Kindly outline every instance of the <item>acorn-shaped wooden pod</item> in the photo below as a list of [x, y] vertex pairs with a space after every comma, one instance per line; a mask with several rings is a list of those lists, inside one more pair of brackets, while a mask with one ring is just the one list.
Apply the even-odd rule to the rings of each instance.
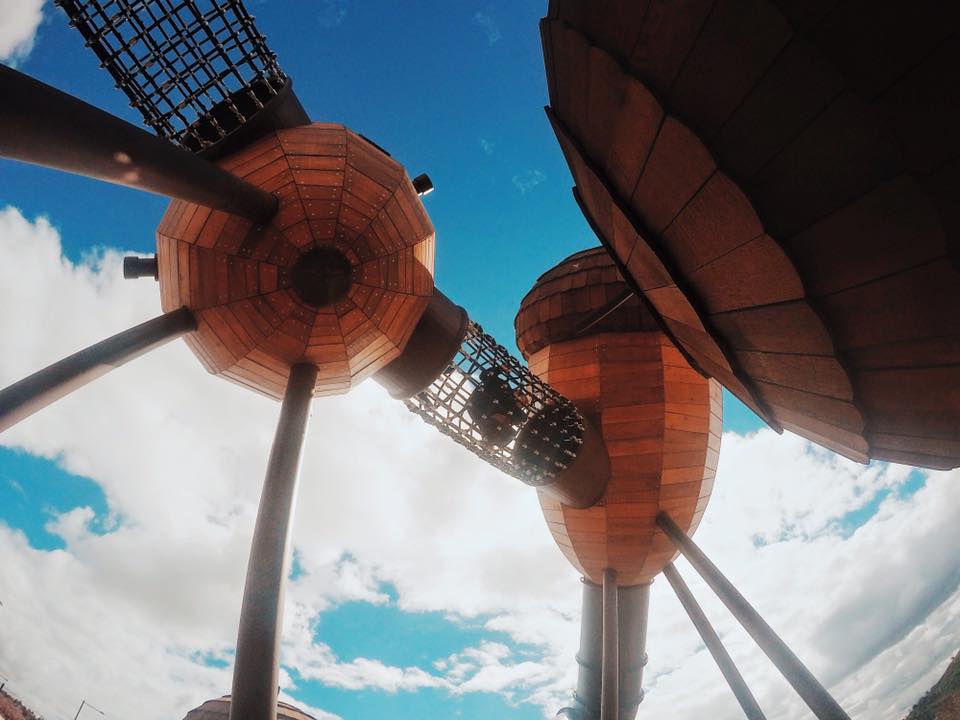
[[722, 405], [720, 386], [691, 368], [636, 296], [632, 295], [606, 251], [598, 248], [576, 253], [542, 276], [524, 299], [516, 319], [517, 342], [532, 371], [573, 402], [600, 431], [609, 456], [611, 472], [603, 498], [589, 509], [572, 508], [541, 492], [540, 503], [553, 536], [568, 559], [590, 581], [601, 584], [604, 568], [616, 569], [620, 586], [648, 583], [676, 554], [674, 547], [654, 523], [658, 513], [665, 510], [683, 530], [693, 533], [702, 517], [712, 489], [719, 452]]
[[219, 163], [227, 170], [278, 197], [279, 210], [267, 226], [176, 199], [171, 203], [157, 231], [159, 277], [163, 309], [169, 311], [185, 306], [195, 311], [198, 328], [186, 341], [208, 370], [273, 397], [282, 397], [291, 364], [310, 363], [319, 369], [315, 395], [343, 393], [399, 356], [433, 295], [434, 229], [403, 167], [378, 147], [340, 125], [319, 123], [270, 134]]

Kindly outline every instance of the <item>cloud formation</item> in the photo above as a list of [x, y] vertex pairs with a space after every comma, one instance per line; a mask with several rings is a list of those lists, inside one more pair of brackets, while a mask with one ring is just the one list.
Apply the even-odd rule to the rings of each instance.
[[482, 10], [475, 12], [472, 18], [473, 23], [482, 29], [486, 36], [489, 45], [492, 46], [502, 39], [502, 34], [498, 24], [494, 16], [492, 9], [488, 7], [486, 10]]
[[515, 175], [511, 179], [512, 183], [522, 196], [524, 195], [540, 184], [546, 179], [546, 175], [538, 169], [531, 169]]
[[347, 16], [348, 12], [347, 0], [321, 0], [317, 16], [319, 24], [323, 27], [327, 28], [338, 27], [344, 22]]
[[[278, 410], [277, 404], [205, 373], [182, 343], [177, 341], [114, 372], [6, 432], [0, 442], [52, 460], [99, 483], [118, 522], [106, 536], [91, 530], [92, 510], [82, 507], [51, 516], [48, 528], [65, 540], [65, 549], [45, 553], [31, 548], [24, 535], [0, 524], [0, 672], [10, 677], [9, 687], [49, 716], [66, 715], [84, 697], [113, 716], [174, 719], [201, 702], [228, 691], [242, 583], [258, 496]], [[371, 382], [344, 397], [316, 401], [307, 440], [294, 540], [301, 571], [287, 593], [283, 652], [285, 696], [298, 696], [297, 683], [315, 682], [339, 689], [411, 693], [430, 687], [450, 694], [497, 693], [512, 703], [534, 702], [549, 717], [568, 700], [575, 681], [580, 599], [578, 578], [553, 544], [531, 490], [493, 470], [419, 421]], [[928, 473], [924, 487], [913, 494], [909, 469], [881, 464], [859, 466], [792, 436], [763, 431], [748, 437], [726, 434], [715, 495], [696, 540], [858, 720], [896, 720], [932, 683], [960, 642], [960, 533], [953, 517], [960, 500], [960, 473]], [[28, 219], [9, 207], [0, 211], [0, 255], [18, 260], [0, 264], [0, 306], [21, 311], [0, 313], [0, 335], [17, 343], [18, 352], [0, 354], [0, 386], [160, 311], [155, 283], [122, 281], [121, 252], [95, 250], [77, 265], [61, 257], [58, 232], [46, 219]], [[377, 657], [339, 658], [315, 631], [324, 613], [346, 600], [384, 605], [386, 582], [396, 589], [395, 603], [402, 611], [440, 611], [452, 621], [482, 622], [492, 636], [435, 660], [431, 668], [397, 667]], [[729, 720], [743, 716], [666, 583], [653, 585], [643, 714]], [[677, 563], [772, 720], [798, 720], [807, 714], [796, 696], [685, 563]], [[311, 708], [317, 717], [333, 720], [322, 708]]]
[[45, 0], [0, 0], [0, 61], [15, 65], [29, 54], [33, 47], [37, 31], [43, 18], [43, 8]]

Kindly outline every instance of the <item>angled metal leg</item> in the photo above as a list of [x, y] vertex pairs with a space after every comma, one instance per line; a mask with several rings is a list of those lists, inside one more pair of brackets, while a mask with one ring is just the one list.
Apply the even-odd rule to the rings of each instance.
[[277, 210], [277, 198], [221, 169], [212, 163], [107, 113], [6, 66], [0, 66], [0, 156], [46, 166], [196, 203], [242, 216], [259, 223], [267, 223]]
[[602, 589], [603, 611], [603, 631], [600, 720], [618, 720], [619, 714], [619, 648], [617, 574], [615, 570], [609, 568], [604, 571]]
[[766, 718], [729, 654], [728, 654], [719, 637], [673, 564], [666, 565], [663, 572], [714, 659], [749, 720], [766, 720]]
[[289, 563], [289, 540], [296, 497], [302, 448], [317, 371], [313, 365], [294, 365], [291, 371], [268, 464], [250, 553], [238, 634], [229, 720], [276, 720], [283, 596]]
[[667, 514], [661, 512], [657, 518], [658, 525], [666, 534], [781, 672], [819, 720], [850, 720], [848, 715], [830, 694], [729, 581]]
[[191, 311], [185, 308], [165, 314], [122, 332], [72, 355], [39, 371], [0, 391], [0, 433], [6, 429], [73, 391], [132, 359], [181, 335], [196, 329], [196, 322]]

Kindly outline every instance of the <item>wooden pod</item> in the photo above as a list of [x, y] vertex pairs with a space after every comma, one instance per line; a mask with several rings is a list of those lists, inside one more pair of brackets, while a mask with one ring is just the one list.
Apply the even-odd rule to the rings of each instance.
[[199, 326], [187, 343], [209, 371], [273, 397], [281, 398], [291, 365], [307, 362], [319, 368], [315, 395], [339, 394], [398, 358], [433, 295], [434, 229], [403, 167], [370, 142], [337, 124], [316, 124], [272, 133], [219, 163], [227, 170], [278, 197], [279, 209], [268, 226], [257, 226], [242, 218], [181, 201], [172, 201], [157, 231], [159, 277], [163, 309], [169, 311], [185, 305], [194, 311]]
[[[592, 582], [601, 583], [604, 569], [616, 569], [620, 586], [649, 582], [677, 553], [655, 522], [656, 515], [665, 509], [688, 534], [695, 532], [710, 497], [719, 455], [722, 403], [720, 385], [693, 370], [666, 335], [655, 328], [645, 308], [627, 303], [605, 316], [600, 331], [583, 332], [584, 320], [596, 319], [626, 289], [606, 251], [596, 249], [572, 256], [541, 278], [523, 302], [517, 318], [518, 344], [533, 371], [575, 404], [600, 431], [610, 460], [610, 476], [602, 500], [587, 509], [572, 508], [541, 491], [540, 503], [553, 536], [569, 561]], [[617, 331], [619, 321], [627, 331]], [[559, 315], [550, 308], [561, 308]]]

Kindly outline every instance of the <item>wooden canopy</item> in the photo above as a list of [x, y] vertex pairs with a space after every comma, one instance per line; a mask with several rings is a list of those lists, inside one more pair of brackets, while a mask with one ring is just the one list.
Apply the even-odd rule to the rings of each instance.
[[959, 4], [927, 0], [904, 4], [851, 0], [555, 0], [541, 25], [551, 105], [547, 110], [574, 177], [578, 202], [604, 244], [661, 317], [671, 338], [699, 370], [716, 378], [776, 429], [787, 428], [861, 462], [873, 458], [946, 469], [960, 465], [960, 88]]

